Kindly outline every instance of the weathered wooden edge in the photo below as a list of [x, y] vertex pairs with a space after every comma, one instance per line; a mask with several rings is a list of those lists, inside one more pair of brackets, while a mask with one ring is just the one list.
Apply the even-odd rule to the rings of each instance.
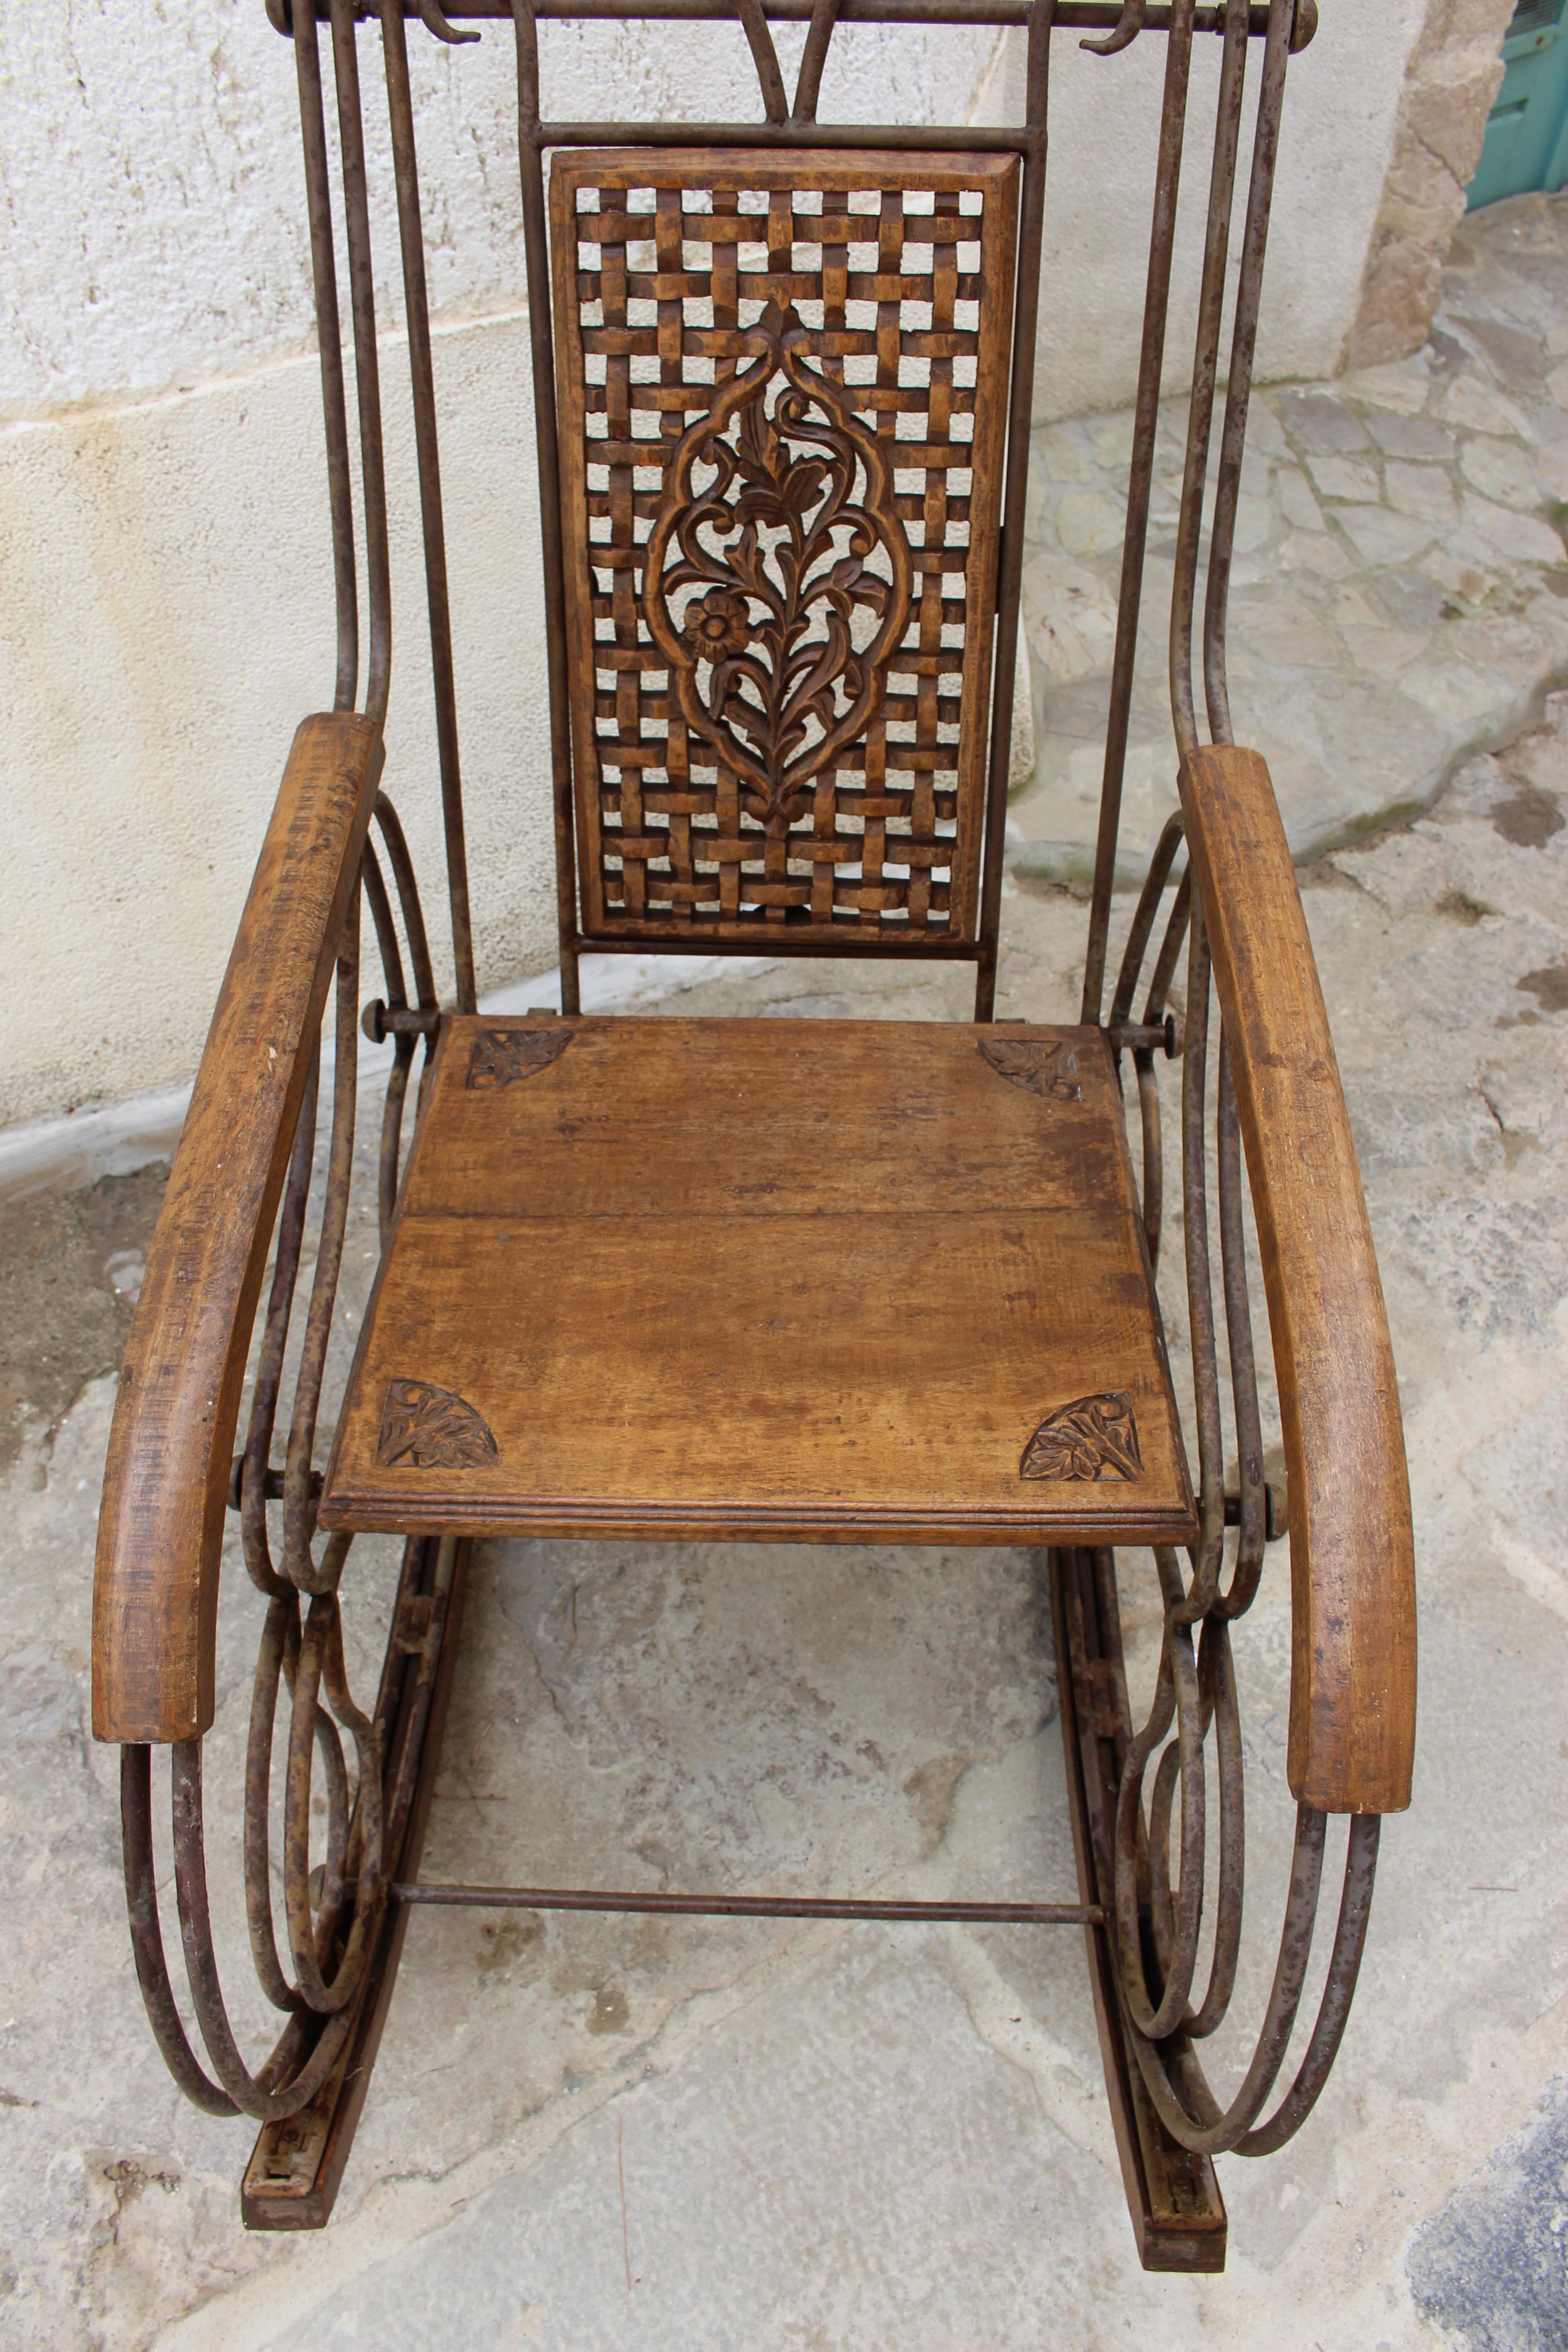
[[484, 1498], [450, 1490], [411, 1496], [393, 1513], [354, 1489], [332, 1486], [330, 1474], [319, 1512], [322, 1528], [406, 1536], [449, 1532], [473, 1540], [528, 1537], [542, 1539], [605, 1538], [617, 1540], [889, 1543], [1015, 1547], [1188, 1545], [1196, 1539], [1196, 1516], [1175, 1511], [1131, 1514], [1087, 1507], [1057, 1513], [955, 1508], [921, 1512], [893, 1507], [833, 1512], [822, 1506], [659, 1503], [630, 1501], [619, 1506], [547, 1496], [489, 1507]]
[[170, 1742], [201, 1735], [213, 1719], [216, 1593], [223, 1519], [246, 1356], [271, 1230], [383, 762], [379, 728], [352, 712], [308, 717], [297, 731], [222, 986], [155, 1234], [124, 1360], [110, 1440], [98, 1542], [93, 1618], [93, 1732], [100, 1740]]
[[1415, 1599], [1410, 1497], [1394, 1357], [1360, 1171], [1300, 896], [1266, 762], [1252, 751], [1212, 745], [1189, 755], [1179, 787], [1227, 1037], [1260, 1243], [1283, 1423], [1289, 1498], [1293, 1627], [1289, 1781], [1297, 1799], [1324, 1811], [1384, 1813], [1410, 1803], [1415, 1717]]

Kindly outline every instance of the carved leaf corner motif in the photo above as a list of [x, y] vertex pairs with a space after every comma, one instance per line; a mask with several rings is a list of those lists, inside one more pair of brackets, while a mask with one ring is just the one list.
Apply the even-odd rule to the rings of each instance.
[[1039, 1097], [1074, 1103], [1082, 1099], [1076, 1054], [1062, 1041], [1019, 1040], [998, 1037], [979, 1040], [979, 1050], [984, 1059], [1002, 1077]]
[[398, 1379], [388, 1383], [376, 1457], [377, 1466], [455, 1469], [490, 1466], [500, 1459], [495, 1439], [479, 1412], [458, 1394], [422, 1381]]
[[466, 1083], [470, 1090], [497, 1090], [532, 1075], [557, 1060], [571, 1043], [573, 1031], [564, 1027], [533, 1030], [489, 1030], [479, 1033], [471, 1050]]
[[889, 449], [861, 418], [847, 388], [810, 362], [807, 333], [795, 311], [772, 302], [749, 334], [757, 356], [720, 392], [711, 409], [688, 429], [675, 453], [646, 553], [644, 607], [650, 635], [669, 666], [675, 698], [689, 726], [732, 771], [752, 813], [772, 829], [788, 827], [809, 803], [815, 780], [864, 729], [880, 693], [885, 662], [909, 625], [913, 562], [897, 505]]
[[1133, 1481], [1142, 1474], [1142, 1457], [1132, 1407], [1127, 1391], [1092, 1394], [1063, 1405], [1047, 1416], [1026, 1444], [1019, 1467], [1022, 1479], [1076, 1481], [1096, 1481], [1108, 1478]]

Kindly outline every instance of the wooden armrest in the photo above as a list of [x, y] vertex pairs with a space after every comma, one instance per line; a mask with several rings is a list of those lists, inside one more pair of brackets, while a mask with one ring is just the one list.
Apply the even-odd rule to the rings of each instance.
[[174, 1742], [202, 1734], [214, 1717], [216, 1614], [224, 1510], [248, 1343], [277, 1208], [383, 761], [378, 728], [351, 712], [308, 717], [297, 731], [226, 973], [151, 1248], [121, 1373], [110, 1441], [97, 1549], [93, 1629], [93, 1731], [100, 1740]]
[[1263, 1261], [1288, 1465], [1293, 1622], [1288, 1780], [1296, 1798], [1323, 1811], [1381, 1813], [1410, 1802], [1415, 1708], [1414, 1538], [1394, 1358], [1360, 1173], [1321, 988], [1286, 837], [1265, 761], [1254, 751], [1216, 745], [1194, 751], [1182, 769], [1180, 793], [1231, 1058]]

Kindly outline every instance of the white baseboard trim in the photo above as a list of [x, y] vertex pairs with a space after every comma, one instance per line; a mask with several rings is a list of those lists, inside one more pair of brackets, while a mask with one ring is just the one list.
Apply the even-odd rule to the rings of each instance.
[[[77, 1189], [107, 1175], [127, 1175], [154, 1161], [173, 1158], [193, 1089], [190, 1082], [0, 1131], [0, 1202], [14, 1201], [45, 1189]], [[589, 954], [581, 962], [582, 994], [584, 1011], [636, 1011], [719, 976], [738, 977], [768, 970], [775, 960], [762, 957], [608, 956]], [[558, 968], [490, 992], [480, 999], [480, 1012], [504, 1017], [536, 1008], [560, 1006], [560, 975]], [[392, 1047], [360, 1043], [360, 1084], [363, 1090], [375, 1091], [392, 1061]], [[323, 1045], [322, 1100], [330, 1101], [332, 1047], [329, 1039]]]

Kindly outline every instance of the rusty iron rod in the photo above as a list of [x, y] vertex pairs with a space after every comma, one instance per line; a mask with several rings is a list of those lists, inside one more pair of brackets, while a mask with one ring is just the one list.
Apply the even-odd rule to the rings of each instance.
[[450, 1906], [715, 1916], [994, 1924], [1070, 1925], [1100, 1924], [1103, 1916], [1099, 1907], [1070, 1904], [870, 1901], [707, 1895], [668, 1895], [624, 1890], [558, 1889], [520, 1886], [397, 1883], [390, 1890], [394, 1900], [413, 1906]]

